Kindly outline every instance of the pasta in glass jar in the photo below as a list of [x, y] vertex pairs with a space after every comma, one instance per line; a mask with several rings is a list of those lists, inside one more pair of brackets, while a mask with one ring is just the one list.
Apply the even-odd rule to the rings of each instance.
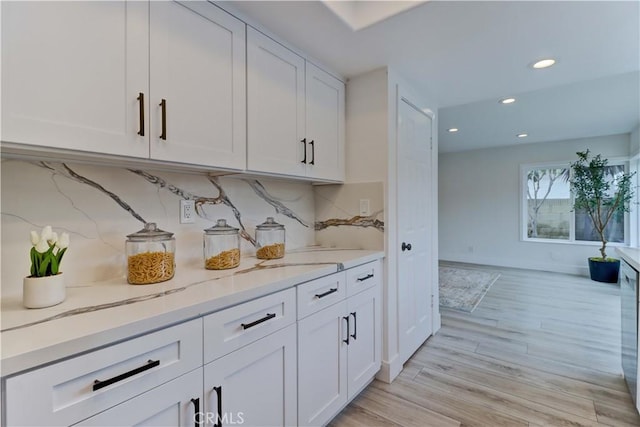
[[127, 236], [126, 246], [127, 266], [127, 282], [133, 285], [149, 284], [162, 282], [173, 278], [175, 271], [175, 239], [172, 233], [158, 229], [155, 223], [146, 223], [143, 229]]

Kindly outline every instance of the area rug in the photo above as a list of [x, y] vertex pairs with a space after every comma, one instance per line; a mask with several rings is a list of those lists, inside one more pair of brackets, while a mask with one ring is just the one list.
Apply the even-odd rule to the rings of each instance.
[[494, 272], [448, 267], [439, 267], [439, 306], [466, 312], [472, 312], [482, 299], [490, 287], [498, 278], [501, 274]]

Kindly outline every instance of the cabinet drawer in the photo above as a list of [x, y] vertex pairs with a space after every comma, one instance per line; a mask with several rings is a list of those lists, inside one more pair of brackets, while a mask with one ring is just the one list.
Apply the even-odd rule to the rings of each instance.
[[202, 365], [202, 321], [197, 319], [117, 344], [7, 379], [6, 384], [6, 425], [70, 425], [131, 398], [194, 369]]
[[204, 364], [212, 361], [252, 342], [295, 322], [296, 318], [295, 311], [295, 287], [247, 302], [209, 315], [204, 318]]
[[[194, 426], [196, 405], [201, 405], [201, 399], [203, 375], [202, 369], [197, 369], [164, 384], [79, 423], [74, 426], [107, 426], [111, 427], [118, 426]], [[205, 415], [201, 415], [204, 420]]]
[[381, 271], [381, 265], [380, 261], [375, 261], [352, 268], [346, 271], [347, 277], [347, 295], [348, 297], [381, 283], [382, 276]]
[[344, 299], [346, 296], [346, 277], [344, 272], [338, 273], [316, 279], [298, 286], [297, 293], [298, 319], [301, 319], [324, 308]]

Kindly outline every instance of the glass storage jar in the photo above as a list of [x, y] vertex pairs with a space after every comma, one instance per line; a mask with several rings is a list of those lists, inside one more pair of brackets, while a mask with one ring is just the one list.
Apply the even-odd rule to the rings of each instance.
[[240, 244], [239, 229], [228, 225], [225, 219], [218, 219], [216, 225], [205, 230], [203, 246], [204, 246], [204, 261], [206, 269], [215, 270], [228, 269], [237, 267], [240, 263]]
[[158, 229], [155, 223], [146, 223], [143, 229], [127, 236], [127, 240], [125, 245], [127, 260], [127, 277], [128, 283], [136, 285], [157, 283], [171, 279], [174, 275], [175, 269], [175, 239], [172, 233]]
[[273, 259], [282, 258], [285, 253], [285, 229], [283, 225], [275, 222], [273, 217], [267, 217], [265, 222], [256, 226], [256, 241], [257, 247], [256, 256], [260, 259]]

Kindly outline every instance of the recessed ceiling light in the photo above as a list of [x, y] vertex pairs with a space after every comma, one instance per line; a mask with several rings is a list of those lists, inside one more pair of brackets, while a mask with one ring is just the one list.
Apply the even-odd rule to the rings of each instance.
[[528, 136], [529, 135], [525, 133], [524, 133], [517, 134], [517, 137], [520, 138], [524, 138]]
[[457, 132], [460, 130], [457, 128], [450, 128], [449, 127], [448, 132], [452, 133]]
[[516, 100], [517, 99], [513, 98], [509, 97], [511, 98], [505, 98], [500, 100], [499, 102], [503, 104], [510, 104], [515, 102]]
[[556, 60], [548, 58], [550, 59], [544, 59], [536, 62], [531, 66], [535, 69], [540, 69], [549, 67], [555, 64]]

